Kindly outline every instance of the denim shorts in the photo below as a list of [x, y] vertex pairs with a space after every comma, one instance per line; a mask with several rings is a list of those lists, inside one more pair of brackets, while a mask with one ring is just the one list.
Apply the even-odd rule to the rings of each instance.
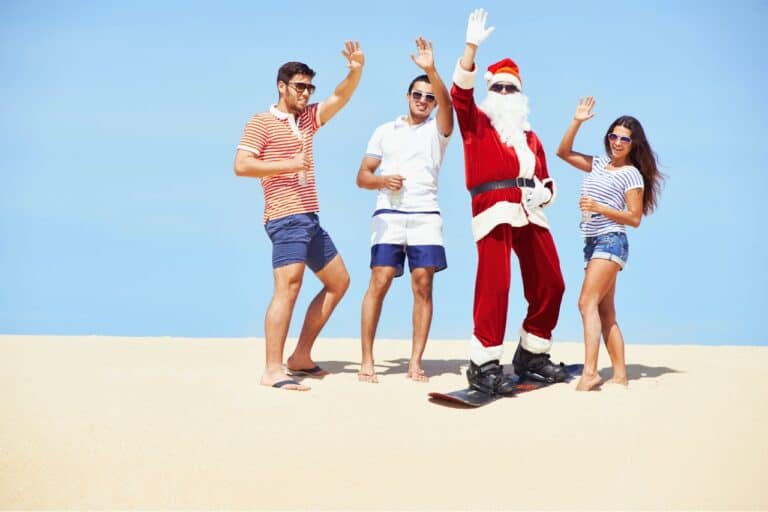
[[627, 262], [629, 251], [628, 240], [625, 232], [610, 232], [603, 234], [585, 238], [584, 255], [585, 269], [591, 259], [604, 259], [616, 262], [622, 271]]
[[306, 264], [314, 272], [320, 271], [335, 257], [338, 252], [329, 235], [320, 225], [318, 216], [314, 213], [301, 213], [267, 221], [264, 228], [273, 244], [272, 261], [273, 269], [293, 263], [301, 262]]

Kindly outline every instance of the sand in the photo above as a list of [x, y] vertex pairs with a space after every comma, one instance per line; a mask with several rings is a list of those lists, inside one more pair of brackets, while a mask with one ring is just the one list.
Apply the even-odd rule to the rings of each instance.
[[[577, 393], [573, 383], [552, 386], [473, 410], [445, 407], [428, 402], [427, 393], [465, 387], [466, 343], [430, 339], [424, 363], [431, 383], [416, 383], [405, 379], [409, 341], [377, 340], [376, 354], [381, 383], [377, 385], [357, 383], [358, 341], [350, 339], [320, 339], [315, 347], [315, 359], [334, 373], [322, 380], [304, 380], [314, 388], [302, 394], [258, 385], [263, 362], [263, 340], [32, 336], [0, 336], [0, 509], [20, 509], [481, 510], [768, 509], [768, 347], [627, 346], [629, 388], [605, 387], [599, 392]], [[581, 362], [582, 344], [555, 342], [554, 359]], [[515, 345], [507, 344], [504, 362], [509, 363]], [[610, 365], [606, 352], [602, 352], [601, 369]]]

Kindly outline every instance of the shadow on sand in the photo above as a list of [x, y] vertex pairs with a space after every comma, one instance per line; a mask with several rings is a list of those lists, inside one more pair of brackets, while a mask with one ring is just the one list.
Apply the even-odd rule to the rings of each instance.
[[[446, 374], [453, 374], [457, 375], [462, 374], [462, 366], [468, 366], [468, 359], [452, 359], [446, 360], [424, 359], [422, 362], [422, 367], [428, 377], [433, 377]], [[377, 374], [381, 376], [388, 375], [407, 374], [409, 358], [398, 358], [400, 359], [388, 360], [381, 362], [376, 362], [375, 366]], [[318, 365], [332, 374], [355, 374], [358, 372], [360, 365], [359, 361], [317, 361]]]
[[[666, 374], [685, 373], [678, 370], [667, 367], [660, 366], [658, 367], [642, 365], [643, 364], [626, 364], [628, 381], [656, 378]], [[607, 367], [599, 370], [600, 377], [605, 380], [612, 377], [613, 372], [611, 367]]]
[[[465, 369], [468, 365], [468, 359], [449, 359], [445, 360], [431, 359], [424, 359], [421, 364], [428, 378], [437, 377], [443, 375], [463, 375]], [[661, 366], [649, 366], [641, 364], [627, 364], [628, 381], [657, 378], [664, 375], [670, 374], [685, 373], [672, 368]], [[380, 362], [375, 365], [377, 374], [381, 376], [403, 374], [407, 373], [409, 358], [399, 358]], [[317, 361], [318, 365], [333, 374], [356, 374], [359, 369], [359, 361]], [[599, 374], [603, 380], [611, 379], [612, 373], [612, 367], [601, 368]], [[513, 373], [511, 365], [505, 365], [505, 372]]]

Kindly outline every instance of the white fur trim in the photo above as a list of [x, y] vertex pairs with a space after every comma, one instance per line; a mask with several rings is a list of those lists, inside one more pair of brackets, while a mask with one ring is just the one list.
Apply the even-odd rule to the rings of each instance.
[[528, 213], [528, 221], [532, 224], [534, 224], [547, 229], [549, 228], [547, 218], [542, 207], [538, 206], [530, 210], [525, 209]]
[[520, 227], [528, 224], [528, 220], [524, 210], [521, 204], [506, 201], [502, 201], [481, 212], [472, 219], [472, 231], [475, 242], [480, 240], [493, 230], [497, 225], [505, 223], [509, 224], [513, 227]]
[[496, 346], [488, 347], [483, 346], [481, 342], [473, 335], [470, 340], [469, 344], [470, 360], [475, 364], [479, 366], [493, 360], [500, 360], [503, 353], [503, 343]]
[[521, 345], [524, 349], [536, 354], [543, 353], [548, 353], [552, 344], [551, 340], [545, 339], [527, 332], [521, 328], [520, 333], [521, 341]]
[[514, 84], [519, 90], [522, 90], [522, 86], [520, 80], [514, 75], [510, 73], [501, 73], [491, 74], [490, 72], [486, 72], [485, 77], [488, 87], [494, 83], [499, 82], [506, 82]]
[[456, 85], [462, 89], [473, 89], [475, 81], [477, 66], [474, 71], [468, 71], [462, 68], [460, 63], [461, 59], [458, 60], [453, 76], [453, 81]]
[[557, 187], [555, 182], [550, 178], [545, 178], [542, 182], [543, 186], [551, 185], [550, 189], [552, 193], [551, 199], [542, 205], [543, 206], [547, 207], [553, 204], [556, 198], [557, 194]]

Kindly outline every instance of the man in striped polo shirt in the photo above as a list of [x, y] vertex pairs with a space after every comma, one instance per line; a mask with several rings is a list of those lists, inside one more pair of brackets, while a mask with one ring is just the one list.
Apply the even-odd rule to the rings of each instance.
[[272, 257], [274, 293], [265, 317], [266, 365], [260, 384], [291, 390], [307, 390], [311, 388], [289, 377], [283, 368], [283, 351], [294, 306], [302, 283], [305, 267], [309, 267], [323, 284], [323, 288], [310, 303], [296, 348], [287, 361], [288, 373], [321, 378], [328, 373], [316, 365], [311, 357], [311, 349], [320, 331], [348, 288], [350, 280], [348, 272], [330, 237], [319, 224], [317, 213], [319, 208], [316, 186], [312, 143], [314, 134], [349, 101], [360, 80], [364, 63], [364, 55], [358, 42], [347, 41], [342, 52], [347, 61], [348, 74], [338, 85], [329, 98], [322, 102], [309, 104], [309, 98], [316, 88], [312, 82], [315, 72], [304, 63], [288, 62], [278, 70], [277, 81], [279, 101], [266, 112], [255, 115], [247, 124], [236, 153], [235, 173], [240, 176], [260, 178], [265, 196], [264, 227], [273, 245]]

